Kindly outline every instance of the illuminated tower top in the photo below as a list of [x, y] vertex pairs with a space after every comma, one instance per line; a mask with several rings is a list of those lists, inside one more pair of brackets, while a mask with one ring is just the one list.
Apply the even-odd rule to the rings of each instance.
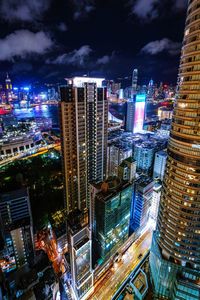
[[9, 77], [8, 72], [5, 80], [5, 86], [7, 91], [8, 91], [12, 90], [12, 86], [11, 79]]

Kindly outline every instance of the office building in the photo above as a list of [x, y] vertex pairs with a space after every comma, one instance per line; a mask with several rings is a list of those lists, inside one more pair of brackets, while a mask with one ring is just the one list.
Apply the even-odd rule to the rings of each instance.
[[163, 150], [156, 152], [155, 155], [154, 165], [153, 172], [153, 178], [156, 178], [161, 180], [162, 181], [163, 181], [165, 170], [165, 168], [167, 160], [167, 152]]
[[32, 261], [34, 252], [33, 251], [33, 232], [32, 217], [28, 191], [27, 189], [21, 189], [14, 191], [10, 192], [0, 195], [0, 212], [1, 232], [4, 242], [4, 250], [2, 260], [6, 259], [6, 264], [3, 264], [3, 271], [8, 272], [16, 268], [19, 268], [27, 263]]
[[127, 103], [126, 125], [126, 131], [130, 132], [137, 133], [143, 130], [143, 126], [145, 114], [145, 110], [146, 96], [145, 94], [136, 94], [138, 95], [134, 95], [132, 99], [130, 99]]
[[103, 78], [75, 77], [68, 80], [68, 85], [60, 87], [61, 101], [61, 108], [60, 112], [61, 116], [61, 132], [62, 148], [63, 166], [65, 178], [65, 191], [66, 205], [68, 213], [78, 209], [82, 211], [88, 207], [89, 201], [89, 182], [96, 180], [103, 180], [106, 175], [106, 162], [107, 140], [108, 112], [108, 104], [106, 96], [106, 88], [102, 87]]
[[133, 203], [131, 211], [131, 231], [136, 231], [137, 229], [141, 229], [145, 227], [147, 224], [149, 217], [152, 200], [154, 181], [150, 178], [146, 178], [144, 177], [139, 179], [135, 182], [134, 191]]
[[94, 195], [94, 199], [92, 200], [95, 204], [94, 211], [95, 209], [95, 227], [94, 231], [95, 245], [95, 251], [97, 251], [99, 256], [99, 263], [102, 263], [109, 259], [113, 259], [118, 252], [123, 243], [128, 239], [130, 218], [130, 211], [132, 199], [132, 185], [128, 182], [124, 182], [115, 177], [109, 178], [101, 184], [101, 190]]
[[153, 166], [155, 151], [156, 151], [155, 144], [149, 141], [150, 142], [146, 141], [148, 142], [139, 143], [134, 146], [134, 154], [133, 156], [136, 161], [137, 165], [137, 171], [140, 171], [144, 173], [151, 173]]
[[189, 300], [195, 300], [200, 299], [200, 132], [199, 121], [200, 81], [199, 52], [200, 38], [199, 34], [200, 20], [199, 8], [200, 4], [200, 0], [190, 0], [188, 3], [187, 17], [185, 27], [184, 38], [179, 69], [178, 86], [170, 136], [168, 147], [168, 156], [158, 217], [157, 230], [154, 235], [150, 258], [150, 265], [155, 297], [165, 299], [176, 300], [180, 299]]

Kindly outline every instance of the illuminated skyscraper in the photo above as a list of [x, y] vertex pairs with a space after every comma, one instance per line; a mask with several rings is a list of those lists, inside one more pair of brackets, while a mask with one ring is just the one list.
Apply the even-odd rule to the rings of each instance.
[[145, 115], [145, 111], [146, 95], [144, 94], [136, 94], [138, 95], [134, 95], [133, 100], [131, 98], [131, 100], [127, 102], [127, 106], [126, 125], [126, 131], [132, 132], [134, 133], [138, 133], [138, 132], [143, 130], [143, 124]]
[[133, 92], [136, 92], [137, 88], [138, 78], [138, 69], [134, 69], [133, 71], [132, 78], [132, 86]]
[[102, 87], [102, 83], [103, 79], [84, 77], [75, 77], [67, 81], [69, 85], [60, 87], [61, 99], [61, 128], [62, 152], [64, 175], [65, 179], [64, 183], [65, 189], [65, 201], [68, 217], [68, 240], [72, 282], [72, 286], [77, 298], [82, 299], [90, 292], [93, 284], [92, 273], [91, 244], [91, 231], [88, 222], [89, 194], [89, 183], [92, 181], [102, 181], [106, 175], [107, 130], [108, 122], [108, 103], [106, 94], [106, 88]]
[[9, 77], [8, 72], [5, 80], [5, 89], [6, 97], [6, 101], [9, 102], [10, 97], [11, 99], [12, 86], [11, 79]]
[[150, 259], [152, 279], [156, 296], [171, 300], [180, 299], [191, 300], [200, 299], [200, 125], [200, 69], [199, 65], [200, 57], [200, 37], [199, 33], [200, 23], [200, 0], [190, 0], [188, 3], [188, 9], [179, 71], [177, 95], [172, 122], [171, 134], [168, 147], [168, 158], [164, 180], [158, 218], [157, 230], [154, 236]]
[[63, 86], [60, 88], [61, 98], [61, 123], [62, 145], [62, 151], [65, 180], [66, 205], [68, 213], [72, 212], [77, 209], [81, 211], [88, 207], [89, 193], [89, 182], [98, 180], [102, 181], [106, 174], [106, 160], [107, 142], [108, 104], [106, 94], [106, 88], [102, 87], [102, 83], [103, 79], [84, 77], [75, 77], [75, 78], [68, 80], [68, 86]]

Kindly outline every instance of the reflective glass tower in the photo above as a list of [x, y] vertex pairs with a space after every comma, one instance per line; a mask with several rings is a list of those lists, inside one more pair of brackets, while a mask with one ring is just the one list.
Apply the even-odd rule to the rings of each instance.
[[168, 148], [168, 157], [158, 217], [157, 230], [154, 235], [150, 260], [152, 276], [155, 294], [158, 298], [162, 297], [165, 299], [200, 299], [200, 0], [190, 0], [188, 3], [188, 8], [179, 72], [177, 93]]

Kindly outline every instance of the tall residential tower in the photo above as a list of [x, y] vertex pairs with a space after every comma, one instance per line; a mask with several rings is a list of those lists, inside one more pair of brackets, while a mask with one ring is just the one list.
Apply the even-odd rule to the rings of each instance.
[[168, 157], [158, 217], [157, 231], [154, 235], [150, 260], [153, 283], [156, 296], [171, 300], [178, 299], [189, 299], [191, 300], [200, 299], [200, 0], [190, 0], [188, 3], [188, 9], [180, 64], [176, 102], [173, 115], [171, 133], [168, 148]]
[[88, 207], [89, 191], [88, 183], [97, 180], [102, 181], [106, 175], [106, 160], [107, 142], [108, 104], [106, 94], [106, 88], [102, 87], [102, 81], [105, 79], [84, 77], [75, 77], [68, 80], [68, 85], [60, 88], [61, 98], [61, 122], [62, 144], [62, 153], [64, 170], [65, 182], [66, 204], [68, 213], [72, 212], [77, 209], [81, 211]]
[[91, 236], [91, 229], [88, 223], [88, 214], [90, 190], [89, 183], [93, 181], [102, 181], [106, 176], [107, 129], [108, 123], [108, 105], [106, 88], [102, 87], [102, 83], [103, 79], [98, 78], [80, 77], [75, 77], [68, 80], [68, 85], [60, 88], [61, 98], [61, 107], [60, 111], [61, 115], [62, 151], [63, 164], [65, 181], [64, 180], [65, 192], [65, 201], [68, 218], [67, 224], [69, 253], [70, 253], [70, 262], [72, 285], [74, 291], [77, 299], [85, 299], [92, 289], [93, 284]]

